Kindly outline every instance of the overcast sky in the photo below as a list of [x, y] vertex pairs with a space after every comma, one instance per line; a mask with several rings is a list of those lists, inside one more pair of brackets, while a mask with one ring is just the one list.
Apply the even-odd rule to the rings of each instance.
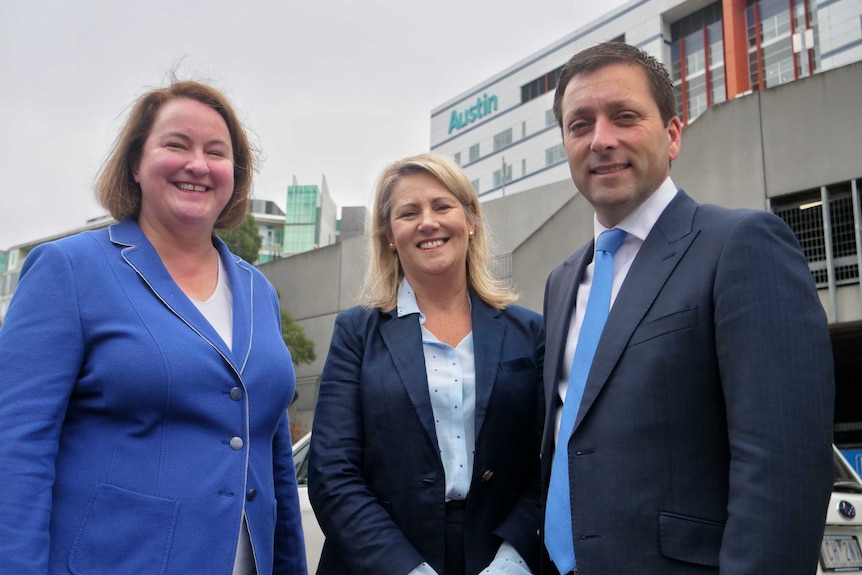
[[227, 94], [264, 153], [262, 167], [255, 179], [255, 197], [285, 204], [286, 189], [295, 174], [301, 184], [320, 184], [323, 174], [337, 205], [369, 205], [376, 175], [390, 161], [429, 149], [431, 110], [624, 3], [620, 0], [591, 1], [575, 0], [437, 0], [423, 3], [403, 0], [245, 0], [240, 2], [184, 0], [0, 0], [0, 250], [78, 227], [103, 212], [93, 199], [92, 183], [132, 103], [145, 89], [164, 85], [171, 74], [209, 82]]

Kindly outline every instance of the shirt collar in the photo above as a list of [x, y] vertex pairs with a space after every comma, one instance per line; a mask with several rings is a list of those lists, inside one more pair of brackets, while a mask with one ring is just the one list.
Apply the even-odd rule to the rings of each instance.
[[[656, 191], [652, 194], [639, 206], [614, 227], [622, 230], [642, 241], [644, 241], [663, 212], [676, 195], [677, 189], [669, 176]], [[594, 237], [598, 238], [601, 233], [608, 229], [601, 225], [594, 214]]]
[[425, 317], [419, 309], [414, 290], [408, 281], [406, 277], [404, 277], [398, 292], [397, 301], [397, 315], [399, 318], [405, 316], [418, 313], [420, 317], [420, 324], [424, 324]]

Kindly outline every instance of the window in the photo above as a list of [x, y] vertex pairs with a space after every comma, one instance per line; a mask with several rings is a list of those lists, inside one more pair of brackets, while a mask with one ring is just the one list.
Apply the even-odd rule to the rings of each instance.
[[[786, 200], [775, 200], [772, 204], [773, 212], [788, 223], [799, 241], [808, 262], [811, 272], [819, 288], [828, 285], [829, 268], [830, 264], [827, 260], [826, 239], [823, 222], [823, 208], [820, 190], [814, 190]], [[858, 283], [859, 275], [855, 234], [855, 227], [858, 223], [854, 216], [850, 182], [827, 186], [828, 208], [831, 230], [830, 246], [832, 253], [831, 265], [837, 285]]]
[[459, 165], [460, 167], [461, 163], [461, 152], [456, 152], [458, 153], [455, 153], [453, 158], [455, 163]]
[[545, 123], [546, 127], [551, 126], [557, 124], [553, 109], [553, 108], [546, 110], [545, 115]]
[[556, 89], [560, 74], [562, 70], [562, 65], [548, 73], [521, 86], [521, 102], [525, 103], [542, 95], [548, 92]]
[[480, 182], [479, 178], [471, 181], [471, 184], [478, 195], [480, 188], [479, 184]]
[[671, 24], [671, 60], [670, 71], [674, 86], [680, 120], [686, 125], [703, 113], [709, 106], [726, 100], [726, 87], [724, 67], [722, 24], [722, 2], [715, 2]]
[[[504, 167], [500, 170], [496, 170], [493, 175], [493, 182], [494, 187], [498, 187], [505, 184], [512, 180], [512, 166], [510, 165], [504, 164]], [[503, 175], [503, 169], [505, 169], [505, 178]]]
[[558, 163], [566, 159], [566, 154], [564, 145], [561, 143], [545, 150], [545, 165], [550, 166]]
[[469, 162], [474, 162], [478, 160], [480, 155], [480, 145], [477, 143], [469, 148]]
[[512, 143], [512, 128], [507, 129], [493, 136], [493, 150], [496, 151], [507, 146]]

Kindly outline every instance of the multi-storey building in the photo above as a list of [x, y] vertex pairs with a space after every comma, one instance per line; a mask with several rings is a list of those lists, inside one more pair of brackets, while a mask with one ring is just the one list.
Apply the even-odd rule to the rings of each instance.
[[453, 157], [465, 170], [483, 200], [531, 189], [568, 178], [568, 166], [551, 105], [562, 65], [577, 51], [603, 41], [623, 41], [641, 48], [665, 62], [676, 85], [680, 117], [685, 125], [695, 121], [709, 106], [862, 60], [862, 0], [633, 0], [462, 93], [434, 109], [431, 114], [431, 150]]
[[336, 243], [337, 239], [337, 208], [329, 192], [325, 176], [323, 176], [321, 186], [313, 185], [299, 185], [295, 176], [292, 185], [288, 186], [283, 248], [285, 255], [299, 253]]

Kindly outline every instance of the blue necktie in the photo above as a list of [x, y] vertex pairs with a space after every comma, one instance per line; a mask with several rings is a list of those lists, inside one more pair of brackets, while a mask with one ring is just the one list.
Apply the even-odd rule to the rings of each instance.
[[627, 235], [623, 230], [614, 228], [601, 233], [597, 240], [592, 284], [575, 352], [565, 401], [563, 407], [557, 445], [554, 455], [545, 516], [545, 544], [550, 557], [562, 574], [572, 571], [576, 565], [574, 548], [570, 496], [569, 466], [567, 445], [574, 427], [586, 382], [600, 337], [609, 313], [613, 274], [613, 256]]

